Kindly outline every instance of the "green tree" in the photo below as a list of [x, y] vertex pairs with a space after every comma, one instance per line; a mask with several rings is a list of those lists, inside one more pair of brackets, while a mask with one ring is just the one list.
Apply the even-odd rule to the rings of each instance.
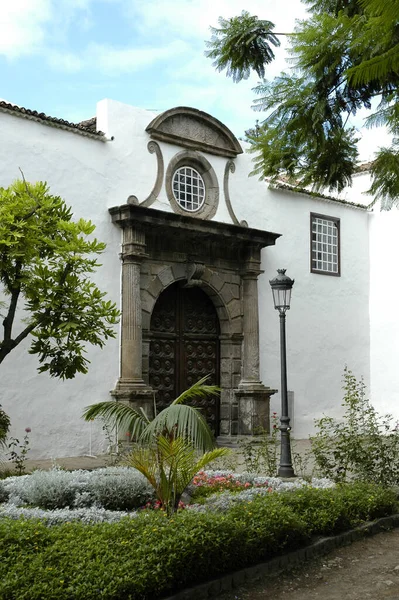
[[0, 187], [0, 291], [2, 298], [0, 310], [3, 318], [3, 334], [0, 340], [0, 364], [28, 335], [33, 336], [29, 352], [38, 355], [40, 366], [38, 370], [63, 379], [73, 378], [77, 372], [87, 373], [89, 361], [85, 355], [85, 347], [87, 343], [103, 347], [107, 338], [116, 336], [112, 327], [118, 322], [119, 313], [114, 303], [105, 300], [105, 296], [89, 278], [99, 265], [95, 257], [104, 251], [106, 245], [91, 237], [95, 227], [91, 222], [80, 219], [74, 222], [72, 212], [61, 197], [51, 195], [46, 183], [29, 184], [24, 179], [15, 182], [6, 189]]
[[[362, 108], [371, 109], [373, 99], [378, 97], [379, 105], [366, 121], [367, 126], [386, 125], [394, 140], [392, 146], [379, 150], [372, 168], [373, 182], [370, 191], [376, 199], [381, 199], [383, 209], [399, 202], [399, 108], [398, 95], [399, 73], [399, 28], [397, 0], [302, 0], [309, 6], [309, 18], [298, 22], [294, 32], [289, 35], [292, 70], [282, 73], [271, 82], [263, 81], [254, 89], [258, 96], [254, 108], [266, 112], [266, 117], [260, 127], [248, 132], [248, 139], [256, 156], [254, 173], [274, 179], [284, 174], [300, 185], [313, 185], [315, 189], [326, 188], [339, 191], [350, 184], [357, 165], [358, 156], [356, 130], [348, 125], [348, 118]], [[213, 29], [207, 52], [219, 69], [227, 68], [227, 75], [233, 75], [235, 82], [247, 76], [250, 68], [263, 78], [264, 72], [260, 66], [262, 55], [257, 49], [262, 45], [269, 44], [275, 26], [270, 22], [268, 28], [254, 25], [258, 19], [243, 12], [241, 19], [221, 20], [223, 28]], [[251, 18], [254, 24], [252, 39], [246, 35], [247, 29], [245, 25]], [[234, 52], [231, 48], [231, 38], [234, 33]]]

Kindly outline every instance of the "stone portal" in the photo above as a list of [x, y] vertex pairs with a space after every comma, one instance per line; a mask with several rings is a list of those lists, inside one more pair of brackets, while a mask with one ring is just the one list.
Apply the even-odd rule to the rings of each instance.
[[113, 395], [116, 399], [130, 402], [151, 414], [155, 395], [160, 407], [203, 375], [210, 373], [221, 388], [220, 403], [208, 404], [207, 418], [221, 442], [232, 440], [236, 435], [254, 435], [261, 428], [269, 430], [269, 398], [275, 391], [263, 385], [260, 380], [259, 359], [258, 277], [261, 272], [261, 249], [274, 243], [279, 235], [235, 224], [226, 224], [158, 210], [130, 203], [110, 209], [113, 222], [122, 228], [122, 296], [121, 373]]

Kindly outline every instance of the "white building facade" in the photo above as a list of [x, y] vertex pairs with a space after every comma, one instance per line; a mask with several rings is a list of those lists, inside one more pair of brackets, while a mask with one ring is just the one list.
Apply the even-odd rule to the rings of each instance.
[[349, 202], [271, 187], [249, 175], [253, 165], [243, 146], [225, 126], [208, 114], [180, 106], [160, 115], [105, 99], [98, 104], [96, 119], [77, 126], [0, 102], [0, 185], [5, 188], [23, 172], [27, 181], [47, 181], [53, 194], [62, 196], [72, 208], [76, 218], [90, 219], [96, 226], [95, 236], [108, 244], [94, 278], [101, 289], [121, 308], [122, 316], [116, 339], [109, 341], [103, 350], [87, 347], [91, 364], [89, 373], [64, 382], [37, 373], [37, 358], [28, 354], [29, 340], [17, 347], [1, 365], [0, 403], [12, 419], [12, 435], [22, 436], [25, 427], [31, 427], [32, 458], [87, 455], [91, 436], [93, 453], [104, 451], [105, 440], [99, 423], [88, 424], [80, 418], [85, 406], [105, 399], [127, 400], [150, 411], [155, 397], [160, 408], [168, 403], [174, 395], [207, 373], [222, 389], [220, 401], [205, 401], [201, 407], [220, 442], [229, 442], [268, 426], [270, 411], [280, 412], [279, 318], [273, 304], [269, 281], [281, 267], [294, 279], [291, 308], [287, 314], [288, 388], [294, 437], [303, 438], [312, 432], [314, 419], [325, 413], [337, 417], [341, 411], [343, 370], [346, 365], [370, 387], [376, 408], [397, 415], [396, 320], [392, 307], [386, 305], [383, 283], [392, 278], [397, 213], [370, 212], [356, 186]]

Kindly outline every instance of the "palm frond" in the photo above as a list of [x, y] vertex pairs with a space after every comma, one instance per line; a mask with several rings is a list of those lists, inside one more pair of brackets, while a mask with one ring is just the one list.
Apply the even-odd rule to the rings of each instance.
[[210, 375], [207, 375], [203, 377], [189, 388], [181, 393], [173, 402], [172, 405], [180, 404], [193, 399], [198, 398], [202, 398], [206, 397], [210, 395], [215, 396], [219, 395], [220, 391], [220, 387], [213, 385], [205, 385], [205, 382], [209, 379]]
[[139, 438], [149, 422], [149, 420], [142, 408], [137, 410], [128, 405], [115, 401], [106, 401], [91, 405], [85, 408], [82, 416], [87, 422], [97, 418], [101, 418], [106, 422], [120, 431], [124, 430], [130, 433], [133, 438]]
[[140, 438], [141, 443], [147, 443], [152, 439], [160, 435], [165, 434], [174, 437], [181, 437], [186, 440], [190, 440], [196, 449], [205, 450], [213, 448], [215, 443], [212, 433], [205, 419], [198, 409], [188, 405], [174, 403], [159, 413], [145, 428]]
[[195, 473], [201, 470], [210, 463], [221, 457], [227, 456], [232, 451], [228, 448], [222, 447], [224, 448], [216, 448], [212, 450], [207, 452], [200, 457], [196, 463], [195, 468]]
[[397, 0], [359, 0], [359, 3], [368, 14], [372, 16], [378, 16], [383, 15], [386, 21], [394, 23], [397, 21], [398, 15], [398, 7]]
[[368, 60], [364, 60], [358, 65], [351, 68], [347, 71], [348, 80], [351, 85], [356, 86], [374, 81], [384, 82], [392, 72], [399, 73], [399, 44], [382, 53]]
[[151, 485], [156, 489], [158, 476], [158, 466], [156, 452], [154, 448], [149, 447], [145, 448], [141, 447], [137, 447], [131, 452], [125, 460], [123, 464], [134, 468], [144, 475]]

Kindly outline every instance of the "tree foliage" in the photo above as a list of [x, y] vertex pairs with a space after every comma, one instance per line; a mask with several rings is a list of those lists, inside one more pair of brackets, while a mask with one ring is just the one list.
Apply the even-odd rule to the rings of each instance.
[[227, 75], [232, 76], [234, 81], [238, 82], [249, 77], [251, 69], [255, 70], [259, 77], [265, 77], [265, 65], [269, 64], [274, 58], [274, 54], [270, 45], [279, 46], [280, 42], [272, 31], [275, 25], [271, 21], [259, 20], [257, 16], [252, 16], [246, 11], [242, 11], [241, 15], [227, 20], [222, 17], [219, 18], [220, 29], [211, 27], [212, 39], [207, 43], [208, 49], [205, 54], [214, 60], [214, 66], [220, 71], [227, 69]]
[[47, 371], [50, 375], [64, 379], [73, 378], [77, 372], [87, 373], [89, 361], [85, 355], [85, 347], [87, 343], [103, 347], [107, 338], [116, 336], [112, 327], [118, 322], [119, 313], [115, 305], [105, 299], [105, 295], [89, 278], [99, 265], [95, 257], [104, 251], [106, 245], [91, 237], [95, 227], [91, 222], [80, 219], [74, 222], [71, 210], [62, 198], [50, 194], [48, 186], [42, 182], [31, 184], [22, 179], [15, 182], [6, 189], [0, 187], [0, 292], [3, 299], [0, 310], [3, 321], [3, 334], [0, 340], [0, 364], [30, 334], [32, 338], [29, 352], [38, 356], [40, 364], [39, 372]]
[[[397, 0], [303, 0], [309, 7], [309, 18], [298, 23], [290, 37], [290, 70], [271, 81], [262, 81], [255, 89], [258, 96], [254, 109], [266, 112], [266, 117], [259, 128], [248, 131], [248, 140], [256, 156], [254, 173], [274, 180], [283, 174], [299, 185], [313, 185], [315, 189], [326, 188], [339, 191], [350, 184], [357, 165], [358, 156], [356, 130], [348, 125], [348, 119], [362, 108], [371, 109], [374, 98], [378, 97], [379, 104], [375, 112], [367, 119], [366, 126], [385, 125], [394, 137], [394, 146], [380, 150], [373, 166], [373, 184], [371, 191], [383, 198], [386, 209], [399, 201], [399, 179], [396, 165], [398, 156], [399, 114], [398, 90], [399, 78], [399, 25]], [[212, 54], [218, 67], [228, 64], [229, 55], [234, 61], [234, 70], [227, 71], [238, 81], [252, 69], [262, 77], [259, 61], [263, 58], [256, 48], [268, 42], [265, 30], [253, 29], [258, 41], [250, 47], [240, 35], [246, 32], [245, 26], [234, 18], [225, 23]], [[233, 33], [236, 41], [233, 53], [230, 39]], [[240, 60], [240, 44], [247, 49]], [[383, 185], [388, 173], [389, 185]], [[246, 20], [255, 19], [246, 13]]]

